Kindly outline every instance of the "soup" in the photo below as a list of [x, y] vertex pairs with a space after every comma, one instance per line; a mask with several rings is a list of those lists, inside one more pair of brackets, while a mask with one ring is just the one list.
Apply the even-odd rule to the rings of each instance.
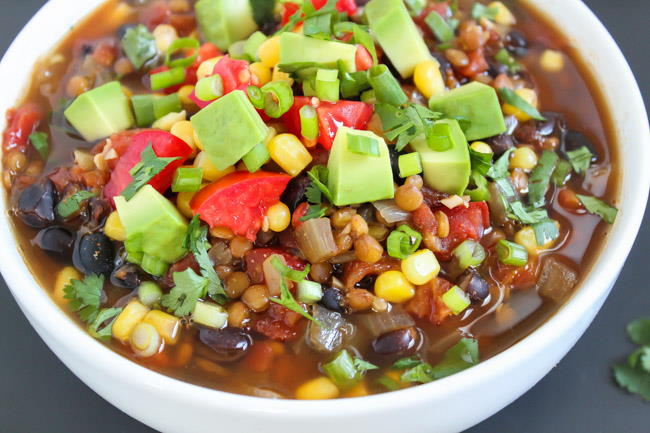
[[427, 383], [465, 369], [511, 346], [536, 328], [562, 305], [588, 270], [616, 214], [617, 162], [599, 101], [569, 46], [548, 22], [518, 4], [384, 0], [361, 1], [243, 2], [227, 6], [216, 0], [108, 1], [82, 22], [36, 67], [26, 98], [9, 111], [3, 139], [3, 178], [19, 243], [29, 267], [57, 304], [102, 344], [144, 366], [179, 379], [215, 389], [270, 398], [318, 399], [363, 396]]

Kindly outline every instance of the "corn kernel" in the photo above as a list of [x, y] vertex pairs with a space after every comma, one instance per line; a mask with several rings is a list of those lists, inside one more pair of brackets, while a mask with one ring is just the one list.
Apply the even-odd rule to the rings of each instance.
[[224, 56], [219, 56], [206, 60], [201, 63], [197, 69], [196, 75], [198, 80], [213, 75], [214, 68], [216, 64]]
[[79, 271], [75, 268], [71, 266], [67, 266], [62, 269], [58, 273], [56, 277], [54, 286], [53, 295], [54, 300], [60, 305], [67, 305], [68, 300], [64, 298], [65, 294], [64, 289], [73, 279], [80, 280], [82, 277]]
[[199, 152], [194, 161], [194, 166], [199, 167], [203, 169], [203, 179], [210, 181], [215, 181], [221, 178], [230, 173], [235, 171], [235, 168], [232, 166], [228, 167], [223, 170], [217, 169], [213, 164], [208, 155], [205, 151]]
[[375, 296], [376, 295], [389, 302], [396, 303], [400, 303], [405, 302], [412, 298], [415, 294], [415, 289], [414, 287], [403, 273], [399, 271], [388, 271], [381, 274], [376, 280], [374, 287]]
[[350, 398], [367, 396], [370, 394], [368, 389], [367, 384], [365, 380], [355, 385], [347, 391], [345, 393], [343, 396], [345, 398]]
[[128, 342], [133, 329], [142, 321], [150, 309], [138, 301], [137, 300], [133, 300], [125, 307], [115, 320], [112, 327], [112, 336], [124, 343]]
[[430, 281], [437, 276], [440, 270], [440, 266], [435, 256], [431, 250], [427, 249], [423, 249], [409, 256], [401, 261], [401, 268], [408, 281], [416, 285], [423, 285]]
[[154, 29], [152, 33], [155, 39], [156, 47], [160, 53], [166, 53], [169, 47], [174, 40], [178, 39], [178, 35], [176, 30], [173, 26], [166, 24], [160, 24]]
[[255, 62], [250, 65], [250, 70], [252, 74], [256, 76], [259, 81], [259, 86], [264, 85], [271, 81], [271, 68], [268, 67], [261, 62]]
[[126, 241], [126, 234], [125, 229], [118, 215], [117, 211], [113, 211], [107, 218], [104, 227], [104, 231], [105, 235], [112, 239], [116, 241]]
[[280, 71], [279, 66], [280, 65], [276, 65], [273, 69], [272, 72], [271, 81], [286, 81], [290, 86], [293, 85], [294, 81], [290, 76], [288, 73]]
[[[538, 98], [536, 93], [534, 90], [527, 88], [516, 89], [515, 92], [517, 94], [532, 106], [537, 108], [538, 102]], [[506, 103], [502, 106], [504, 113], [510, 115], [514, 115], [518, 120], [522, 121], [526, 121], [532, 119], [529, 115], [516, 107]]]
[[436, 59], [421, 61], [415, 68], [413, 80], [416, 87], [427, 99], [434, 95], [435, 95], [445, 92], [445, 83], [440, 71], [440, 65]]
[[339, 389], [331, 380], [326, 377], [318, 377], [302, 384], [296, 390], [296, 399], [303, 400], [310, 400], [333, 399], [338, 397], [339, 393]]
[[510, 160], [509, 165], [512, 170], [518, 168], [524, 171], [530, 171], [537, 165], [538, 159], [537, 155], [533, 149], [529, 147], [526, 146], [515, 149]]
[[505, 26], [510, 26], [516, 24], [516, 19], [510, 10], [500, 1], [494, 1], [487, 6], [497, 11], [495, 18], [495, 23]]
[[194, 140], [194, 130], [191, 121], [183, 120], [178, 122], [173, 125], [170, 131], [171, 134], [181, 139], [187, 144], [194, 149], [197, 149]]
[[181, 103], [184, 109], [189, 110], [197, 107], [195, 103], [188, 97], [194, 90], [194, 85], [184, 85], [177, 92]]
[[153, 123], [152, 128], [157, 129], [165, 130], [166, 131], [170, 131], [173, 125], [178, 122], [185, 120], [187, 116], [186, 111], [182, 111], [177, 113], [169, 113], [157, 120]]
[[268, 144], [268, 150], [272, 159], [284, 170], [292, 176], [296, 176], [312, 161], [312, 157], [300, 140], [294, 134], [278, 134]]
[[259, 47], [258, 52], [259, 57], [262, 63], [269, 68], [273, 68], [279, 63], [280, 55], [280, 41], [279, 36], [275, 36], [268, 39]]
[[152, 310], [147, 313], [142, 322], [152, 325], [167, 344], [175, 344], [178, 340], [180, 333], [180, 319], [174, 316], [159, 310]]
[[179, 192], [177, 195], [176, 202], [177, 207], [183, 216], [189, 218], [193, 218], [193, 213], [190, 207], [191, 198], [192, 199], [196, 193], [196, 191], [187, 191], [183, 192]]
[[270, 230], [276, 232], [280, 232], [284, 230], [289, 226], [290, 222], [291, 214], [289, 209], [283, 202], [279, 202], [272, 206], [268, 209], [267, 214], [269, 225]]
[[550, 72], [557, 72], [561, 71], [564, 67], [564, 59], [563, 54], [559, 51], [547, 49], [542, 54], [540, 57], [540, 64], [545, 71]]
[[[547, 241], [544, 245], [538, 245], [534, 230], [531, 226], [526, 226], [517, 232], [514, 237], [514, 241], [518, 244], [522, 246], [527, 250], [530, 255], [539, 255], [540, 253], [553, 247], [557, 240], [551, 240]], [[554, 222], [559, 231], [560, 226], [559, 222], [555, 221]]]
[[477, 152], [482, 153], [489, 154], [493, 153], [492, 149], [489, 144], [486, 143], [481, 141], [476, 141], [471, 144], [471, 149]]

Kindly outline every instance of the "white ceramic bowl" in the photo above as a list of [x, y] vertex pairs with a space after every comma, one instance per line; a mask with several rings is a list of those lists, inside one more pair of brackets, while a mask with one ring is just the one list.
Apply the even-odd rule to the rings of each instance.
[[[613, 118], [616, 140], [621, 147], [622, 192], [619, 202], [620, 212], [597, 264], [569, 302], [547, 322], [518, 344], [473, 368], [433, 383], [395, 392], [361, 398], [320, 401], [269, 400], [220, 392], [182, 382], [148, 370], [112, 352], [82, 331], [54, 304], [33, 278], [18, 251], [8, 219], [0, 218], [1, 271], [23, 312], [46, 343], [67, 366], [89, 386], [108, 401], [136, 419], [164, 432], [202, 432], [225, 431], [284, 433], [296, 432], [327, 433], [342, 429], [363, 433], [377, 433], [405, 431], [409, 433], [456, 432], [472, 426], [503, 408], [534, 385], [565, 355], [591, 322], [607, 296], [630, 250], [642, 219], [650, 183], [650, 136], [643, 102], [634, 78], [623, 56], [607, 31], [583, 3], [577, 0], [529, 0], [556, 22], [582, 54], [604, 95]], [[0, 114], [14, 104], [27, 84], [34, 63], [79, 20], [94, 9], [103, 0], [50, 0], [30, 21], [15, 40], [0, 63]], [[2, 200], [0, 209], [5, 215], [8, 205]]]

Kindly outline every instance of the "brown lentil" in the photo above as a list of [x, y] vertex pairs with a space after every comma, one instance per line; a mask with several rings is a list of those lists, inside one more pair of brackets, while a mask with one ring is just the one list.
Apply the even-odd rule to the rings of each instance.
[[411, 212], [417, 209], [423, 202], [424, 198], [422, 192], [414, 186], [408, 185], [404, 185], [399, 187], [395, 193], [394, 199], [397, 206], [406, 211]]
[[6, 155], [5, 160], [5, 169], [13, 173], [20, 173], [24, 169], [28, 162], [27, 156], [22, 152], [18, 150], [12, 150]]
[[357, 312], [366, 311], [372, 308], [373, 303], [374, 299], [374, 295], [367, 290], [363, 289], [353, 288], [348, 291], [345, 296], [346, 301], [348, 305], [352, 311]]
[[370, 264], [375, 263], [380, 260], [383, 254], [383, 248], [376, 239], [367, 234], [362, 236], [355, 241], [355, 253], [357, 258], [362, 261]]
[[248, 275], [243, 272], [237, 271], [229, 274], [226, 279], [225, 284], [225, 290], [227, 295], [231, 298], [239, 298], [250, 285], [250, 281]]
[[71, 77], [67, 84], [66, 88], [66, 92], [69, 97], [76, 97], [90, 89], [91, 85], [90, 81], [86, 76], [76, 75]]
[[356, 212], [357, 211], [349, 207], [348, 207], [337, 210], [331, 217], [331, 222], [333, 227], [338, 228], [342, 228], [346, 226], [351, 221]]
[[441, 238], [445, 238], [449, 235], [450, 229], [448, 216], [444, 212], [437, 210], [434, 215], [436, 219], [438, 227], [437, 232], [437, 236]]
[[260, 312], [264, 311], [268, 308], [269, 304], [269, 293], [268, 288], [264, 285], [253, 285], [248, 288], [242, 295], [241, 299], [252, 311], [256, 312]]
[[582, 204], [574, 191], [570, 189], [566, 188], [559, 191], [558, 197], [558, 203], [564, 208], [569, 211], [575, 212], [584, 208]]
[[446, 49], [444, 53], [447, 59], [454, 67], [459, 68], [466, 67], [469, 63], [469, 59], [466, 54], [462, 51], [454, 48]]
[[249, 319], [250, 315], [250, 310], [242, 301], [238, 301], [231, 304], [228, 308], [228, 325], [235, 327], [241, 327], [246, 324]]
[[321, 263], [317, 263], [312, 265], [310, 271], [310, 275], [311, 279], [319, 283], [323, 284], [328, 282], [332, 274], [333, 270], [332, 265], [326, 262]]
[[241, 236], [237, 236], [231, 240], [230, 245], [230, 249], [233, 257], [238, 258], [243, 258], [246, 253], [251, 250], [253, 246], [251, 242], [247, 239]]

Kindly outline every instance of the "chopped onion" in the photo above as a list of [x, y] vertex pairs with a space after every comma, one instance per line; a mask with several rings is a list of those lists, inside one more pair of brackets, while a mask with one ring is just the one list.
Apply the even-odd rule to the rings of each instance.
[[407, 220], [410, 216], [409, 212], [407, 212], [398, 207], [393, 199], [384, 200], [378, 201], [373, 202], [373, 206], [379, 211], [382, 217], [388, 223], [393, 223]]
[[329, 218], [318, 218], [305, 221], [295, 230], [296, 238], [299, 248], [308, 260], [312, 263], [321, 263], [331, 258], [336, 255], [337, 249], [330, 224]]
[[[280, 296], [280, 288], [282, 280], [282, 276], [280, 272], [273, 266], [272, 261], [273, 257], [277, 257], [283, 265], [287, 265], [285, 258], [281, 255], [277, 254], [273, 254], [266, 258], [262, 265], [264, 275], [264, 279], [269, 291], [271, 296]], [[284, 284], [290, 284], [286, 279]]]
[[440, 200], [440, 202], [448, 208], [451, 209], [461, 205], [465, 205], [465, 202], [462, 197], [458, 196], [459, 195], [454, 195], [447, 198]]
[[348, 321], [344, 319], [340, 313], [335, 312], [316, 304], [313, 308], [312, 313], [315, 319], [320, 323], [324, 325], [323, 328], [314, 322], [310, 322], [309, 328], [306, 337], [306, 344], [316, 351], [329, 353], [338, 351], [343, 347], [346, 339], [351, 336], [354, 331], [354, 327]]
[[401, 306], [393, 306], [391, 310], [384, 312], [376, 312], [357, 315], [360, 325], [364, 326], [370, 333], [375, 338], [383, 334], [388, 332], [413, 326], [415, 325], [415, 323], [409, 314], [404, 311]]

